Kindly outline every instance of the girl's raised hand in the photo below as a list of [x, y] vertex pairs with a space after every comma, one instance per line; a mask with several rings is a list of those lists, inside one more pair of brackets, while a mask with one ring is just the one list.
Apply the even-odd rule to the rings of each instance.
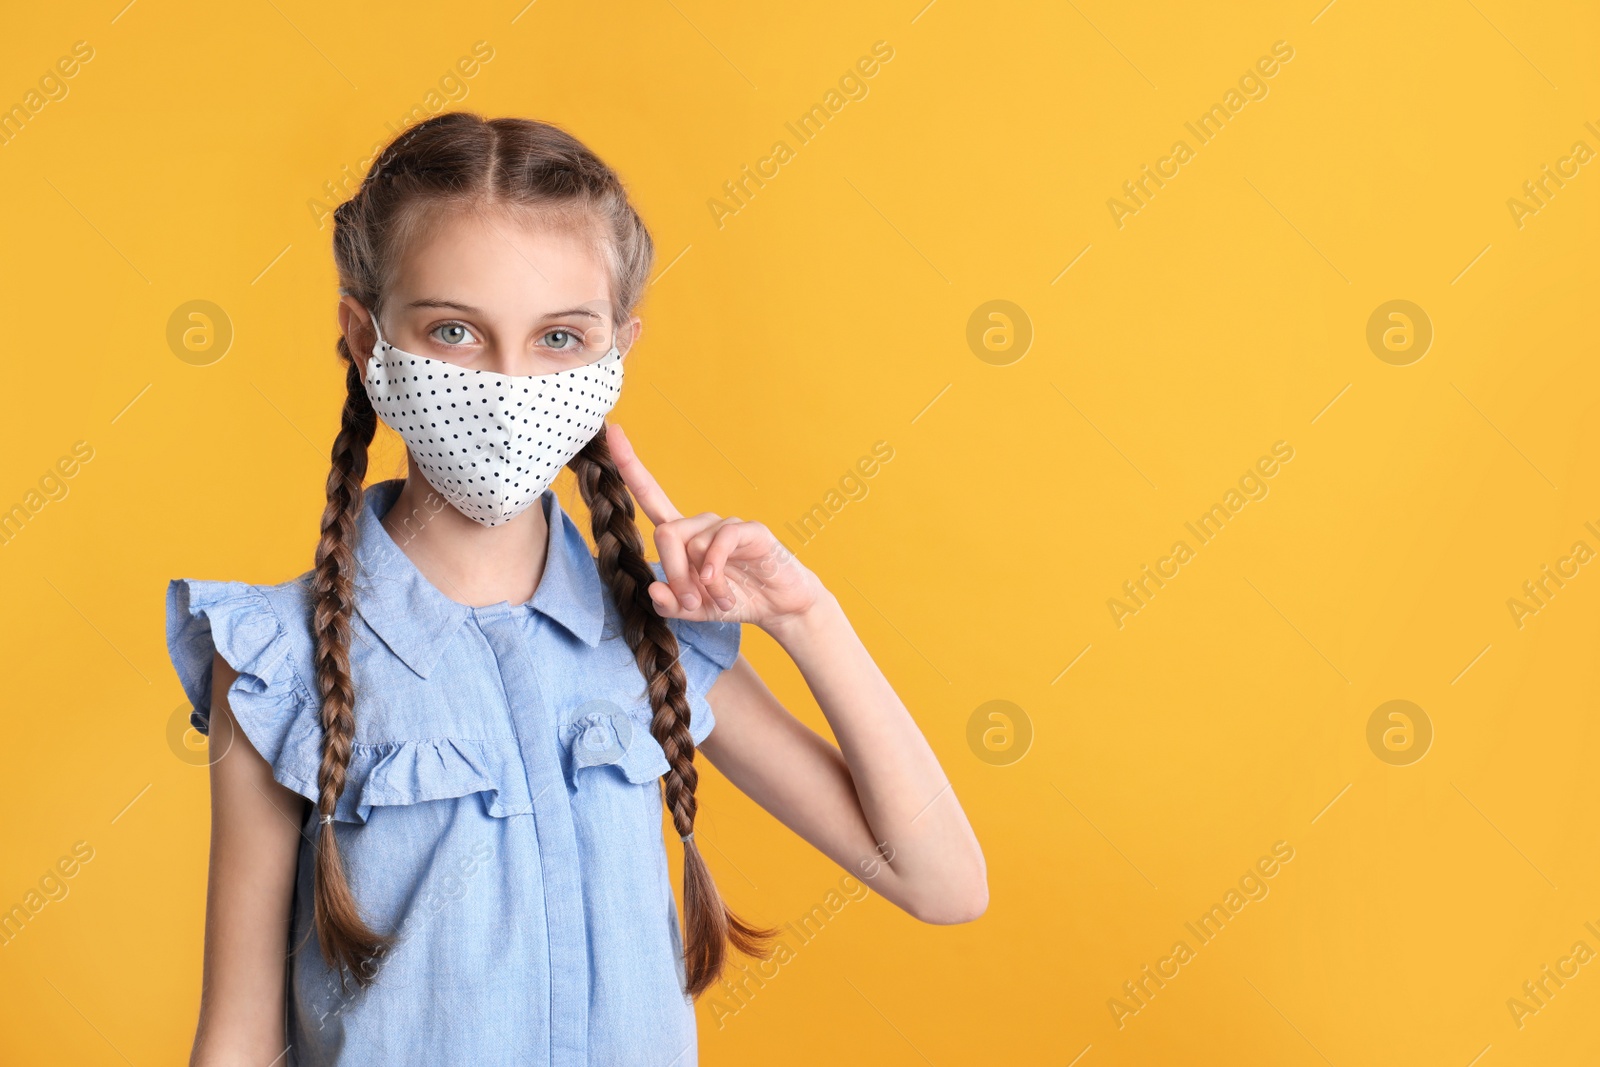
[[751, 623], [769, 630], [803, 616], [825, 592], [819, 580], [761, 523], [704, 512], [694, 516], [682, 516], [638, 458], [620, 425], [608, 423], [605, 429], [608, 448], [624, 480], [646, 516], [654, 523], [654, 539], [668, 582], [653, 582], [648, 590], [661, 617]]

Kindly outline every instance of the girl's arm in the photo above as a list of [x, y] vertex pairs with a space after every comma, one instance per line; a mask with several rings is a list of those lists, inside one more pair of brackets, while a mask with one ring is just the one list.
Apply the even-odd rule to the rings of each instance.
[[837, 749], [786, 711], [741, 655], [706, 694], [717, 723], [700, 748], [731, 781], [794, 831], [907, 912], [927, 922], [954, 923], [975, 920], [988, 906], [986, 867], [980, 847], [949, 782], [919, 728], [854, 631], [833, 594], [761, 524], [710, 513], [683, 517], [639, 460], [620, 426], [607, 424], [607, 445], [630, 491], [654, 526], [653, 534], [667, 580], [648, 587], [656, 610], [662, 617], [754, 623], [773, 636], [797, 664], [839, 743]]
[[238, 727], [225, 696], [237, 674], [219, 654], [214, 657], [210, 742], [213, 759], [210, 771], [212, 820], [201, 1007], [190, 1067], [231, 1067], [236, 1064], [264, 1065], [279, 1062], [287, 1046], [284, 1023], [284, 985], [291, 907], [300, 832], [309, 802], [273, 779], [270, 766]]
[[986, 867], [980, 846], [949, 783], [921, 731], [855, 633], [834, 596], [825, 590], [811, 609], [768, 630], [797, 664], [839, 743], [837, 748], [788, 713], [741, 654], [706, 694], [718, 724], [699, 747], [720, 772], [770, 813], [887, 899], [924, 922], [957, 923], [977, 919], [987, 907]]

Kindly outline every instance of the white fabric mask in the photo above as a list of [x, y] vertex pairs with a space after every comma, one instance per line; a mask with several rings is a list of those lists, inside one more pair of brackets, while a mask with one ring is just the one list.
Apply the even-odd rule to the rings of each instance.
[[601, 431], [606, 416], [619, 398], [623, 377], [623, 361], [615, 345], [597, 362], [546, 374], [514, 376], [478, 369], [465, 369], [445, 361], [403, 352], [383, 340], [376, 316], [370, 316], [377, 335], [363, 382], [375, 412], [404, 439], [428, 483], [464, 515], [489, 528], [509, 521], [532, 504], [566, 464]]

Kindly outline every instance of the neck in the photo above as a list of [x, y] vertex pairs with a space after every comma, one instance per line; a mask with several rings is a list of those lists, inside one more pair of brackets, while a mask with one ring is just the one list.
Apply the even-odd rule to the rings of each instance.
[[474, 607], [507, 602], [520, 605], [532, 598], [544, 573], [550, 530], [539, 498], [515, 518], [494, 527], [485, 527], [457, 511], [412, 467], [399, 494], [381, 521], [398, 548], [409, 558], [427, 580], [452, 600]]

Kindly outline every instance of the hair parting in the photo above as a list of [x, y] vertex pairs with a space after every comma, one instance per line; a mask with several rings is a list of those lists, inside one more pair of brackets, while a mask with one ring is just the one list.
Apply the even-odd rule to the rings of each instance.
[[[474, 113], [445, 112], [403, 130], [376, 159], [355, 195], [335, 209], [332, 244], [341, 286], [376, 315], [404, 245], [428, 219], [427, 208], [524, 209], [548, 224], [575, 228], [593, 238], [610, 273], [614, 321], [625, 321], [642, 298], [654, 257], [653, 242], [617, 174], [580, 142], [554, 124], [514, 118], [484, 119]], [[776, 932], [751, 925], [726, 907], [694, 840], [697, 775], [685, 676], [677, 637], [647, 595], [655, 576], [646, 558], [632, 499], [601, 432], [570, 461], [592, 521], [598, 569], [620, 616], [622, 632], [643, 676], [652, 709], [651, 731], [670, 765], [661, 780], [662, 798], [683, 843], [684, 978], [687, 993], [697, 997], [721, 976], [729, 946], [746, 955], [763, 956]], [[342, 337], [336, 349], [346, 368], [347, 395], [332, 455], [313, 584], [314, 662], [323, 733], [318, 785], [314, 928], [328, 965], [367, 986], [394, 936], [371, 930], [359, 913], [330, 818], [344, 789], [356, 723], [349, 655], [356, 568], [355, 543], [371, 444], [377, 420], [361, 380], [361, 366]]]

